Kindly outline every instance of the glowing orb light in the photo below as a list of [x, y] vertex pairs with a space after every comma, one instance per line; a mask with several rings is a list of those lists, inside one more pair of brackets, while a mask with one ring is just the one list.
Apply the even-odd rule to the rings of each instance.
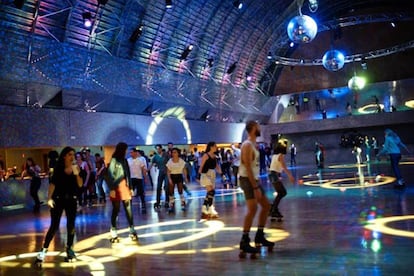
[[348, 85], [349, 89], [354, 90], [361, 90], [365, 87], [366, 81], [364, 78], [358, 76], [354, 76], [348, 81]]
[[345, 61], [345, 57], [343, 53], [338, 50], [328, 50], [324, 55], [322, 61], [323, 66], [329, 71], [337, 71], [343, 68]]
[[287, 32], [289, 37], [292, 42], [297, 43], [309, 43], [314, 39], [316, 35], [318, 30], [316, 22], [314, 21], [312, 17], [305, 15], [300, 15], [291, 19], [287, 27]]

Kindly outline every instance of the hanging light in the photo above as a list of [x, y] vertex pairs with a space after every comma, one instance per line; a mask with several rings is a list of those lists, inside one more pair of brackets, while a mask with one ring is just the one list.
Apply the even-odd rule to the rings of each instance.
[[365, 78], [354, 75], [348, 82], [348, 88], [352, 90], [362, 90], [365, 86], [366, 82]]
[[84, 26], [88, 28], [92, 26], [92, 16], [90, 12], [83, 12], [82, 15]]
[[298, 0], [298, 5], [299, 15], [291, 19], [288, 24], [287, 28], [287, 32], [290, 39], [292, 41], [295, 43], [308, 43], [312, 41], [315, 37], [317, 33], [318, 29], [316, 23], [312, 17], [306, 15], [302, 15], [301, 8], [302, 8], [303, 0], [301, 5]]
[[322, 61], [322, 63], [325, 68], [326, 69], [330, 71], [337, 71], [343, 68], [345, 62], [345, 58], [343, 54], [343, 53], [338, 50], [328, 50], [324, 55]]

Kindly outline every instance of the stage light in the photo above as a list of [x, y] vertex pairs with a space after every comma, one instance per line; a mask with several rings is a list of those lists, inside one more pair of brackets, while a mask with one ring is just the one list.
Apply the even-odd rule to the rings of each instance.
[[228, 69], [226, 73], [230, 75], [231, 74], [233, 73], [236, 68], [237, 64], [237, 62], [234, 62]]
[[294, 42], [290, 42], [289, 46], [292, 48], [296, 45], [295, 44]]
[[167, 0], [165, 1], [166, 5], [165, 3], [166, 7], [167, 8], [169, 9], [172, 8], [173, 4], [172, 5], [172, 0]]
[[247, 72], [245, 73], [246, 77], [246, 81], [248, 82], [252, 81], [252, 77], [253, 78], [249, 72]]
[[318, 29], [317, 25], [313, 18], [309, 16], [305, 15], [300, 15], [291, 19], [287, 27], [287, 32], [290, 39], [292, 41], [295, 43], [308, 43], [312, 41], [315, 37], [317, 33]]
[[15, 0], [13, 1], [15, 6], [17, 7], [15, 8], [22, 9], [26, 1], [27, 0]]
[[345, 60], [345, 57], [342, 52], [341, 52], [337, 50], [328, 50], [324, 55], [322, 61], [324, 68], [330, 71], [337, 71], [343, 68]]
[[240, 1], [233, 1], [233, 6], [240, 10], [241, 9], [243, 8], [243, 3]]
[[136, 42], [139, 38], [141, 35], [143, 30], [143, 26], [141, 23], [134, 31], [131, 35], [129, 39], [130, 42]]
[[193, 45], [191, 43], [183, 52], [180, 57], [180, 61], [182, 61], [186, 59], [192, 50], [193, 49]]
[[208, 64], [207, 64], [209, 68], [212, 68], [214, 64], [214, 59], [212, 58], [208, 58], [210, 59], [207, 59]]
[[309, 10], [314, 13], [315, 12], [317, 11], [318, 7], [318, 1], [316, 0], [309, 0]]
[[272, 59], [272, 53], [270, 52], [268, 52], [267, 59], [270, 60]]
[[84, 12], [83, 14], [82, 12], [83, 23], [84, 21], [84, 26], [88, 28], [92, 26], [92, 16], [90, 12]]
[[208, 113], [208, 109], [207, 111], [203, 113], [200, 117], [200, 120], [203, 121], [209, 121], [207, 120], [211, 117]]

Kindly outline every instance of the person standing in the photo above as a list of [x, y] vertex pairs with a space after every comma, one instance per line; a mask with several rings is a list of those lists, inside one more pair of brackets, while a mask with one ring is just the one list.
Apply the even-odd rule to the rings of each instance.
[[240, 243], [240, 253], [239, 257], [244, 258], [246, 253], [255, 254], [259, 252], [257, 248], [251, 248], [249, 234], [254, 218], [256, 214], [258, 205], [262, 206], [261, 207], [258, 220], [258, 227], [255, 239], [256, 246], [266, 246], [270, 250], [272, 250], [274, 243], [267, 240], [264, 234], [264, 228], [270, 208], [269, 200], [265, 197], [264, 189], [259, 185], [260, 167], [260, 157], [256, 145], [256, 139], [261, 135], [259, 123], [253, 121], [246, 122], [246, 129], [248, 137], [242, 144], [241, 149], [241, 162], [239, 170], [240, 179], [239, 177], [240, 184], [245, 196], [247, 208], [247, 212], [244, 219], [243, 228], [243, 234]]
[[75, 232], [75, 226], [78, 189], [83, 186], [83, 181], [79, 174], [79, 165], [72, 165], [75, 157], [75, 150], [70, 147], [65, 147], [60, 154], [49, 185], [48, 192], [48, 199], [47, 203], [50, 208], [51, 222], [50, 226], [45, 237], [42, 249], [37, 255], [35, 263], [39, 266], [43, 263], [51, 241], [58, 230], [63, 211], [65, 211], [67, 224], [66, 260], [69, 261], [76, 257], [72, 247], [74, 242]]
[[99, 200], [99, 203], [106, 203], [106, 196], [103, 187], [104, 174], [107, 168], [106, 167], [104, 159], [99, 153], [95, 153], [96, 167], [96, 188]]
[[371, 150], [371, 144], [368, 136], [365, 136], [364, 140], [365, 150], [366, 162], [370, 162]]
[[371, 145], [374, 151], [374, 155], [377, 156], [379, 152], [379, 149], [376, 137], [373, 136], [372, 139], [372, 141]]
[[173, 214], [174, 210], [174, 189], [176, 184], [178, 191], [180, 197], [182, 210], [185, 210], [186, 204], [185, 199], [183, 193], [183, 187], [184, 179], [188, 180], [188, 176], [187, 171], [185, 168], [186, 164], [184, 160], [180, 156], [180, 150], [177, 148], [173, 148], [171, 152], [172, 156], [166, 164], [169, 183], [169, 208], [168, 212]]
[[357, 165], [362, 164], [362, 159], [361, 155], [362, 151], [360, 147], [357, 145], [356, 145], [353, 147], [352, 154], [354, 154], [356, 158], [356, 163], [359, 164]]
[[117, 224], [121, 201], [123, 205], [129, 226], [129, 235], [132, 241], [138, 241], [138, 236], [135, 230], [134, 226], [131, 202], [132, 196], [132, 190], [129, 166], [126, 157], [127, 149], [128, 147], [126, 143], [121, 142], [117, 144], [108, 168], [108, 187], [110, 190], [110, 198], [113, 207], [111, 217], [111, 226], [110, 231], [111, 237], [110, 241], [113, 243], [119, 241], [117, 234]]
[[269, 178], [277, 194], [273, 202], [270, 214], [271, 218], [280, 219], [284, 216], [280, 212], [278, 207], [281, 199], [287, 195], [287, 192], [283, 184], [282, 179], [282, 172], [285, 172], [288, 176], [290, 182], [294, 184], [295, 180], [292, 174], [287, 168], [284, 157], [287, 152], [287, 140], [282, 139], [277, 142], [274, 150], [274, 154], [271, 161]]
[[235, 179], [235, 185], [234, 185], [237, 189], [238, 185], [238, 174], [240, 163], [240, 159], [241, 153], [240, 148], [240, 144], [236, 146], [237, 145], [232, 144], [233, 156], [232, 168], [234, 177]]
[[202, 212], [201, 219], [213, 219], [218, 218], [218, 214], [213, 204], [214, 200], [215, 190], [216, 174], [216, 170], [219, 174], [223, 174], [222, 173], [218, 159], [215, 153], [217, 152], [217, 146], [215, 142], [212, 141], [207, 144], [207, 147], [205, 153], [202, 157], [199, 170], [200, 178], [200, 185], [206, 188], [206, 196], [203, 203], [202, 208]]
[[408, 153], [409, 151], [406, 145], [402, 142], [400, 138], [395, 132], [390, 129], [385, 129], [385, 141], [383, 147], [378, 154], [377, 158], [384, 154], [388, 154], [390, 159], [390, 163], [395, 176], [397, 179], [397, 183], [394, 188], [405, 188], [405, 182], [401, 174], [399, 167], [399, 162], [401, 159], [401, 152], [400, 147], [404, 148]]
[[131, 184], [132, 190], [135, 196], [139, 197], [141, 201], [141, 213], [146, 214], [145, 194], [144, 183], [143, 179], [146, 174], [146, 163], [145, 159], [140, 158], [140, 154], [138, 149], [132, 147], [130, 154], [131, 156], [127, 159], [131, 174]]
[[34, 200], [34, 204], [33, 211], [36, 213], [40, 211], [40, 207], [42, 203], [39, 198], [38, 193], [41, 186], [41, 179], [39, 174], [41, 170], [40, 166], [37, 165], [31, 157], [29, 157], [26, 161], [24, 168], [21, 175], [22, 181], [25, 176], [29, 176], [31, 178], [30, 183], [30, 194], [33, 200]]
[[167, 208], [169, 207], [168, 188], [168, 182], [167, 169], [166, 165], [169, 159], [168, 153], [165, 152], [160, 144], [155, 145], [156, 153], [153, 158], [149, 170], [150, 171], [153, 165], [156, 165], [158, 172], [157, 186], [156, 195], [156, 201], [154, 204], [154, 210], [156, 211], [160, 210], [161, 206], [160, 204], [161, 198], [161, 192], [163, 188], [165, 192], [165, 207]]
[[291, 166], [296, 166], [296, 156], [297, 150], [295, 144], [292, 143], [290, 149], [290, 162]]

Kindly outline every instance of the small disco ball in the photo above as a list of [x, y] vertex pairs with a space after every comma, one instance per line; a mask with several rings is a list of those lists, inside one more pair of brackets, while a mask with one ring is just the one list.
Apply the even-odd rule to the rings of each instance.
[[297, 43], [308, 43], [312, 41], [315, 37], [317, 33], [318, 28], [316, 23], [312, 17], [305, 15], [300, 15], [291, 19], [287, 27], [287, 32], [289, 37], [292, 42]]
[[366, 81], [365, 80], [364, 78], [358, 76], [354, 76], [348, 81], [348, 85], [349, 89], [354, 90], [362, 90], [365, 86]]
[[324, 55], [322, 61], [323, 66], [329, 71], [337, 71], [343, 68], [345, 62], [345, 58], [342, 52], [341, 52], [337, 50], [328, 50]]

